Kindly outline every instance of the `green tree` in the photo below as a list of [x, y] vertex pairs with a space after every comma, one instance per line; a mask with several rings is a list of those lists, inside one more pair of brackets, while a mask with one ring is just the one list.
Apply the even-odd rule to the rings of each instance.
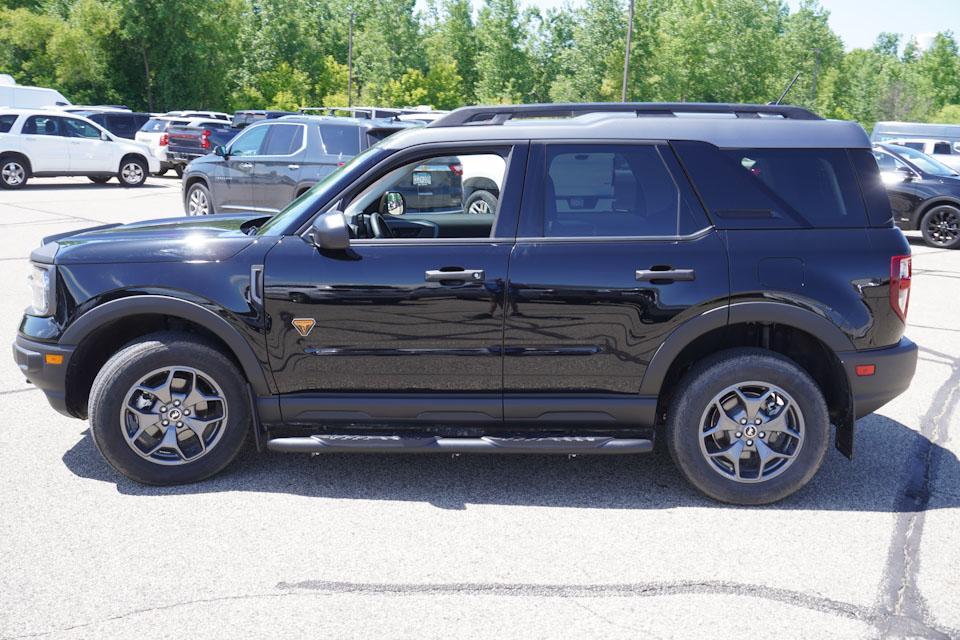
[[586, 4], [573, 12], [571, 42], [561, 49], [559, 61], [563, 68], [550, 89], [550, 98], [559, 101], [609, 101], [619, 99], [625, 49], [625, 37], [627, 21], [625, 6], [620, 0], [587, 0]]
[[784, 86], [797, 73], [801, 74], [785, 101], [811, 107], [817, 107], [820, 84], [825, 74], [839, 66], [843, 58], [843, 45], [840, 39], [830, 28], [828, 23], [829, 13], [820, 6], [818, 0], [803, 0], [796, 12], [788, 16], [784, 21], [784, 28], [779, 49], [782, 57], [782, 64], [779, 76]]
[[917, 60], [918, 71], [929, 84], [931, 92], [932, 110], [936, 111], [947, 104], [960, 102], [960, 56], [957, 43], [953, 36], [950, 32], [936, 34], [930, 46]]
[[531, 74], [530, 61], [522, 46], [527, 35], [517, 0], [484, 0], [479, 13], [477, 28], [479, 52], [477, 64], [478, 76], [476, 96], [479, 102], [492, 103], [513, 103], [522, 102], [528, 94]]

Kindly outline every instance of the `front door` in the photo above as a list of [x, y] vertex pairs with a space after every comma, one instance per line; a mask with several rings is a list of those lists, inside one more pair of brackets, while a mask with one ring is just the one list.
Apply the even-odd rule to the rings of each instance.
[[297, 123], [277, 123], [264, 126], [269, 130], [259, 155], [253, 161], [254, 166], [252, 170], [253, 200], [250, 204], [258, 210], [277, 212], [281, 210], [294, 199], [301, 172], [301, 165], [304, 155], [305, 147], [306, 125]]
[[[590, 142], [533, 146], [517, 243], [512, 253], [505, 329], [504, 408], [506, 420], [547, 422], [564, 418], [563, 406], [579, 421], [634, 420], [642, 404], [638, 395], [648, 363], [668, 334], [687, 318], [727, 302], [729, 286], [724, 246], [691, 192], [668, 144], [627, 144]], [[649, 409], [656, 399], [643, 399]]]
[[322, 252], [301, 237], [286, 238], [267, 254], [264, 273], [264, 302], [268, 320], [268, 349], [286, 423], [334, 422], [498, 423], [501, 419], [503, 305], [509, 256], [513, 246], [518, 198], [514, 193], [522, 179], [526, 146], [472, 150], [499, 157], [503, 170], [500, 210], [481, 221], [487, 225], [484, 238], [460, 233], [459, 211], [416, 209], [418, 203], [404, 199], [399, 189], [426, 160], [458, 154], [448, 146], [432, 154], [430, 149], [390, 159], [340, 200], [352, 237], [350, 250]]
[[115, 173], [119, 170], [119, 164], [120, 158], [112, 141], [105, 141], [101, 139], [101, 130], [91, 124], [79, 119], [66, 117], [62, 119], [66, 132], [69, 137], [70, 153], [70, 171], [76, 173], [90, 173], [94, 172]]
[[228, 145], [226, 157], [221, 159], [217, 164], [216, 173], [213, 177], [212, 195], [216, 212], [250, 211], [254, 206], [253, 174], [256, 160], [265, 144], [268, 128], [264, 125], [250, 126], [242, 132]]

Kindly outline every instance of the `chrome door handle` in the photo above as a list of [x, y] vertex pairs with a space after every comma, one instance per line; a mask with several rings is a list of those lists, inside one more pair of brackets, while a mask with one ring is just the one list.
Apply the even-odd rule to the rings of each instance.
[[637, 281], [652, 281], [656, 280], [673, 281], [691, 281], [695, 280], [695, 269], [669, 269], [664, 269], [636, 270], [635, 277]]
[[247, 162], [243, 162], [238, 165], [241, 168], [251, 168], [253, 167], [253, 163]]
[[429, 270], [425, 272], [425, 281], [430, 282], [455, 281], [482, 281], [485, 276], [485, 271], [481, 269], [464, 269], [455, 271], [433, 270]]
[[300, 165], [296, 164], [288, 164], [288, 169], [292, 170], [296, 170], [300, 169]]

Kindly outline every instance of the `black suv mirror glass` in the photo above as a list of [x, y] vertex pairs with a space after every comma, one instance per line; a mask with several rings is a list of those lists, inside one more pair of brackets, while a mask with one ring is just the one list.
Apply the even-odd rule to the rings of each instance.
[[215, 155], [226, 158], [227, 156], [227, 152], [224, 146], [220, 145], [216, 145], [213, 151]]
[[896, 171], [902, 181], [910, 181], [914, 179], [914, 174], [912, 170], [905, 166], [898, 166]]
[[384, 215], [401, 216], [405, 213], [405, 197], [399, 192], [390, 191], [385, 193], [381, 199], [380, 208], [380, 213]]
[[344, 214], [340, 211], [335, 210], [322, 214], [316, 218], [306, 236], [313, 245], [320, 249], [327, 250], [344, 250], [350, 247], [350, 237]]

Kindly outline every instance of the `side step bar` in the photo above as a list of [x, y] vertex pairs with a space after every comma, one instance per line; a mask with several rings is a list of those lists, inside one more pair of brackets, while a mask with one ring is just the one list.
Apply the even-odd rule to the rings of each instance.
[[652, 452], [653, 442], [647, 439], [590, 436], [526, 437], [455, 437], [325, 434], [300, 437], [286, 437], [270, 439], [267, 443], [267, 449], [280, 452], [311, 453], [359, 452], [372, 453], [486, 453], [507, 454], [512, 453], [545, 454], [635, 454]]

